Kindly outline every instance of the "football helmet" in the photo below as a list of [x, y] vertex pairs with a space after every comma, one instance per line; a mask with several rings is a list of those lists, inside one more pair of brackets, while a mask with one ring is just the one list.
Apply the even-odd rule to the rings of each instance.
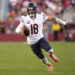
[[34, 3], [30, 2], [28, 5], [27, 11], [29, 16], [32, 18], [36, 16], [37, 8], [37, 7]]

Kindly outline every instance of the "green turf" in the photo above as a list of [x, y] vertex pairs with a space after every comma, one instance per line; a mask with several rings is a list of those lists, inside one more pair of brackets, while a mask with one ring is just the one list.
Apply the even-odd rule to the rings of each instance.
[[43, 50], [43, 51], [45, 55], [49, 60], [50, 61], [52, 62], [54, 68], [54, 72], [48, 72], [47, 69], [48, 69], [46, 65], [41, 62], [33, 53], [30, 48], [26, 43], [0, 43], [0, 75], [75, 75], [75, 43], [73, 42], [66, 42], [68, 43], [62, 42], [54, 42], [52, 43], [51, 44], [51, 45], [54, 49], [54, 53], [59, 57], [60, 61], [57, 63], [56, 63], [48, 57], [47, 53]]

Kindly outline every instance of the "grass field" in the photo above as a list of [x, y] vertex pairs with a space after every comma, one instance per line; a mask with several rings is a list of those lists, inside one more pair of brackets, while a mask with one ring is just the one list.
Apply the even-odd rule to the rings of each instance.
[[0, 75], [75, 75], [75, 42], [66, 42], [68, 43], [62, 42], [54, 42], [52, 43], [51, 41], [51, 45], [54, 49], [54, 53], [59, 57], [60, 61], [57, 63], [56, 63], [48, 57], [47, 53], [43, 50], [43, 51], [45, 55], [49, 60], [50, 61], [52, 62], [54, 69], [54, 71], [52, 72], [48, 72], [47, 69], [48, 69], [46, 65], [41, 62], [33, 53], [30, 48], [26, 43], [13, 43], [9, 42], [11, 43], [0, 43]]

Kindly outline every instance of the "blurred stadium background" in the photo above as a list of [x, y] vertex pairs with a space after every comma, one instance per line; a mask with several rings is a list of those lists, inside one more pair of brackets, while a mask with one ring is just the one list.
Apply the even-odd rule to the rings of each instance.
[[[36, 75], [34, 74], [39, 75], [75, 75], [75, 41], [74, 43], [75, 39], [75, 0], [0, 0], [0, 75]], [[19, 35], [15, 33], [15, 28], [18, 26], [20, 17], [22, 15], [26, 15], [26, 9], [27, 5], [29, 2], [33, 2], [37, 4], [38, 10], [38, 12], [44, 11], [47, 15], [52, 16], [56, 15], [58, 17], [64, 20], [68, 20], [70, 23], [69, 25], [65, 26], [62, 25], [52, 21], [47, 21], [44, 23], [44, 27], [43, 31], [46, 39], [49, 41], [54, 41], [50, 43], [52, 44], [51, 45], [54, 49], [57, 56], [59, 57], [60, 61], [59, 63], [56, 63], [49, 59], [48, 55], [43, 51], [44, 53], [53, 64], [54, 70], [52, 73], [47, 71], [47, 66], [43, 64], [39, 60], [32, 52], [28, 45], [25, 43], [23, 42], [26, 41], [26, 37], [23, 35]], [[67, 42], [68, 41], [70, 42]]]
[[75, 41], [75, 0], [0, 0], [0, 34], [1, 38], [0, 36], [0, 41], [23, 41], [27, 39], [23, 37], [25, 36], [21, 35], [21, 36], [16, 34], [15, 32], [15, 28], [17, 27], [19, 23], [19, 19], [21, 15], [26, 15], [26, 9], [27, 5], [29, 2], [33, 2], [36, 3], [38, 8], [39, 8], [38, 10], [39, 12], [43, 11], [44, 12], [48, 15], [50, 16], [55, 15], [58, 17], [62, 18], [61, 19], [69, 21], [71, 23], [67, 26], [65, 26], [65, 27], [60, 24], [52, 22], [53, 21], [48, 22], [50, 21], [46, 21], [44, 24], [44, 28], [43, 31], [46, 39], [48, 39], [50, 41]]

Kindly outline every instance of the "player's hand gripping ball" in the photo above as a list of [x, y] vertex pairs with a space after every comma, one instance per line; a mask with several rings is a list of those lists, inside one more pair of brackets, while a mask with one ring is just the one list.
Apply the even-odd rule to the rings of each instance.
[[24, 34], [25, 36], [29, 36], [30, 32], [29, 30], [25, 25], [24, 28]]
[[29, 36], [30, 32], [28, 28], [25, 26], [23, 27], [22, 28], [22, 32], [23, 32], [25, 36]]

